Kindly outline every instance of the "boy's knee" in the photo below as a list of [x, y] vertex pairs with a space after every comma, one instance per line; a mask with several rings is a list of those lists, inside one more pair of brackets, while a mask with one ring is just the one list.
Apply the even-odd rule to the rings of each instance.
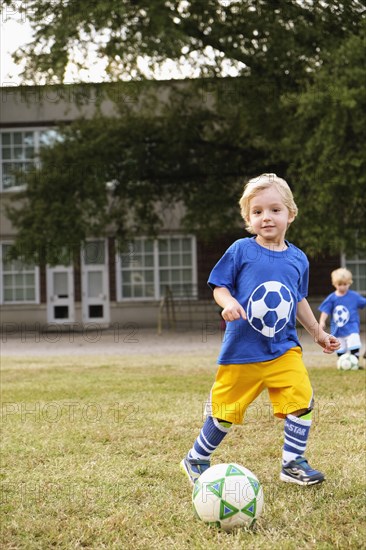
[[222, 425], [222, 427], [227, 429], [230, 428], [232, 425], [232, 423], [228, 421], [221, 419], [218, 418], [217, 420], [221, 427]]

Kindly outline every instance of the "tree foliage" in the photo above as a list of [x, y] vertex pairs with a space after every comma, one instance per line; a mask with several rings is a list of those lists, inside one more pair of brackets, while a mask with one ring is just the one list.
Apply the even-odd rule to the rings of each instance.
[[71, 59], [81, 66], [85, 64], [91, 44], [97, 54], [108, 61], [108, 70], [112, 79], [144, 77], [138, 60], [146, 56], [154, 68], [158, 67], [169, 58], [179, 64], [186, 63], [196, 69], [195, 76], [222, 76], [228, 65], [242, 75], [249, 74], [283, 83], [286, 88], [289, 81], [299, 81], [307, 69], [322, 63], [330, 44], [337, 47], [350, 32], [358, 32], [360, 13], [364, 8], [363, 2], [356, 0], [345, 0], [339, 2], [280, 0], [93, 0], [86, 2], [79, 0], [29, 0], [24, 3], [4, 0], [4, 5], [16, 11], [23, 11], [35, 30], [34, 40], [17, 54], [18, 60], [25, 57], [28, 61], [24, 75], [28, 81], [37, 83], [37, 78], [42, 77], [48, 82], [63, 82], [67, 64]]
[[[157, 232], [163, 223], [166, 210], [175, 204], [184, 205], [184, 226], [206, 238], [231, 230], [240, 224], [237, 205], [244, 180], [263, 172], [275, 172], [289, 180], [300, 208], [300, 215], [291, 229], [297, 243], [311, 253], [345, 250], [350, 253], [365, 251], [365, 169], [362, 150], [365, 124], [365, 93], [362, 85], [364, 13], [362, 3], [354, 0], [331, 3], [316, 1], [238, 0], [134, 1], [114, 0], [97, 2], [30, 0], [26, 7], [36, 30], [34, 41], [17, 55], [26, 57], [25, 81], [63, 82], [67, 65], [77, 51], [85, 57], [91, 41], [100, 56], [107, 59], [110, 78], [116, 82], [99, 88], [112, 99], [116, 99], [116, 85], [138, 95], [137, 109], [117, 101], [118, 116], [106, 119], [97, 112], [93, 120], [80, 120], [63, 130], [63, 141], [41, 154], [41, 166], [30, 177], [22, 196], [23, 203], [9, 208], [9, 215], [19, 232], [15, 246], [24, 250], [43, 250], [47, 261], [54, 264], [65, 242], [79, 245], [89, 236], [115, 234], [122, 239], [131, 234]], [[199, 78], [190, 80], [182, 87], [173, 81], [161, 85], [146, 80], [138, 63], [146, 55], [157, 70], [167, 59], [190, 64]], [[217, 78], [230, 71], [235, 71], [236, 78]], [[162, 99], [161, 90], [169, 88], [169, 100]]]
[[343, 251], [349, 254], [366, 253], [366, 161], [364, 153], [366, 133], [365, 119], [366, 107], [366, 93], [364, 83], [364, 41], [362, 36], [352, 36], [333, 52], [332, 61], [318, 71], [311, 84], [307, 85], [303, 92], [293, 97], [295, 110], [288, 134], [283, 137], [283, 149], [288, 152], [291, 161], [288, 172], [293, 182], [300, 209], [299, 223], [294, 227], [296, 236], [307, 249], [315, 254], [321, 251]]
[[[18, 230], [16, 247], [23, 256], [41, 252], [43, 260], [54, 264], [65, 245], [77, 247], [91, 235], [95, 237], [112, 234], [121, 240], [129, 236], [157, 233], [164, 223], [167, 212], [176, 204], [181, 204], [184, 210], [182, 222], [188, 231], [195, 231], [204, 239], [228, 230], [241, 223], [237, 203], [244, 176], [252, 176], [263, 153], [260, 141], [255, 148], [250, 125], [243, 121], [249, 109], [243, 110], [240, 117], [234, 103], [226, 102], [227, 95], [239, 94], [238, 88], [230, 90], [225, 82], [221, 90], [203, 87], [202, 83], [192, 82], [186, 90], [171, 90], [171, 96], [159, 116], [150, 113], [151, 106], [134, 111], [122, 106], [120, 115], [110, 118], [100, 115], [90, 120], [79, 120], [61, 130], [62, 139], [53, 146], [42, 150], [38, 166], [29, 174], [25, 191], [14, 195], [15, 203], [7, 208], [8, 216]], [[213, 110], [212, 96], [215, 91], [216, 98], [222, 96]], [[201, 94], [205, 107], [196, 99]], [[141, 84], [139, 94], [145, 88]]]

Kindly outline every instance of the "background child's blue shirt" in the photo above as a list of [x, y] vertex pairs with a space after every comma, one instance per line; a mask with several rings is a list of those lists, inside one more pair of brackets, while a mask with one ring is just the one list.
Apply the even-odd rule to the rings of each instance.
[[268, 361], [282, 355], [291, 348], [300, 345], [296, 330], [296, 319], [297, 303], [307, 296], [308, 288], [309, 264], [305, 254], [295, 246], [287, 242], [288, 248], [282, 252], [274, 252], [257, 244], [254, 238], [244, 238], [233, 243], [212, 270], [208, 282], [211, 288], [226, 287], [232, 295], [243, 307], [247, 315], [247, 320], [240, 319], [227, 323], [221, 350], [218, 360], [218, 364], [237, 364]]
[[346, 294], [342, 296], [337, 296], [335, 292], [329, 295], [320, 305], [318, 309], [323, 312], [331, 316], [331, 333], [336, 336], [343, 337], [347, 336], [353, 333], [360, 333], [360, 318], [357, 310], [366, 307], [366, 298], [354, 291], [348, 290]]

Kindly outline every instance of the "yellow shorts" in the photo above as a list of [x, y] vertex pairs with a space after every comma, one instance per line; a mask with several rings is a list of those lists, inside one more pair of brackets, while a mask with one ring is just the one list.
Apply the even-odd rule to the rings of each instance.
[[300, 347], [293, 347], [283, 355], [275, 359], [263, 362], [246, 364], [236, 364], [220, 365], [211, 391], [209, 400], [206, 406], [206, 414], [236, 424], [242, 424], [246, 409], [260, 394], [267, 387], [275, 416], [282, 418], [289, 414], [298, 410], [311, 408], [313, 393], [308, 374], [302, 359], [302, 352]]

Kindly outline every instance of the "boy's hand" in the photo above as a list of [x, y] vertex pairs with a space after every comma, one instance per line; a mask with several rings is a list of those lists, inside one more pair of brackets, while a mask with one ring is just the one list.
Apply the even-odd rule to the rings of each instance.
[[245, 312], [243, 308], [237, 300], [233, 298], [230, 302], [226, 305], [221, 314], [224, 320], [228, 322], [237, 320], [237, 319], [241, 318], [245, 320], [247, 318]]
[[323, 331], [322, 333], [316, 341], [323, 349], [323, 353], [331, 354], [335, 351], [340, 348], [340, 343], [338, 339], [334, 336], [327, 333]]

